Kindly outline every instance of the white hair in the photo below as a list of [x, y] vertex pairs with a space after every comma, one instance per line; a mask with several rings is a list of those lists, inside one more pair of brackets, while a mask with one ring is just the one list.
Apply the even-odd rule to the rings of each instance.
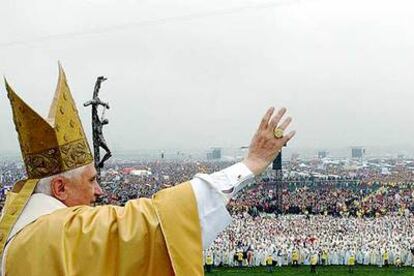
[[82, 174], [86, 168], [89, 164], [84, 166], [65, 172], [40, 179], [34, 191], [34, 193], [42, 193], [48, 195], [52, 195], [51, 187], [51, 183], [53, 179], [60, 176], [66, 178], [70, 180], [77, 180]]

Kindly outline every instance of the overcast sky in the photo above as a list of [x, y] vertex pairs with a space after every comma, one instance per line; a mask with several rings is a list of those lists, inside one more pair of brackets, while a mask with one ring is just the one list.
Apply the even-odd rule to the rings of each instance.
[[[56, 85], [58, 74], [57, 60], [61, 60], [90, 138], [90, 111], [80, 105], [90, 99], [96, 77], [102, 74], [110, 79], [102, 85], [101, 99], [110, 102], [111, 109], [105, 113], [111, 124], [105, 129], [108, 143], [116, 150], [178, 148], [206, 148], [210, 146], [237, 147], [247, 144], [265, 110], [271, 105], [288, 107], [298, 134], [290, 146], [324, 148], [358, 145], [371, 146], [412, 146], [414, 133], [414, 1], [361, 0], [255, 1], [242, 0], [226, 1], [218, 0], [202, 1], [156, 0], [152, 1], [78, 0], [2, 0], [0, 4], [0, 74], [4, 75], [19, 94], [42, 115], [46, 116]], [[3, 84], [0, 90], [0, 151], [18, 151], [17, 138], [12, 121], [10, 108]]]

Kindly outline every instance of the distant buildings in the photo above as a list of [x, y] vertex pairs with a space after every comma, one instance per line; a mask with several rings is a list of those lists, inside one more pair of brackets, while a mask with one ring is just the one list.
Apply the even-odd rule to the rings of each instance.
[[362, 159], [365, 155], [366, 151], [364, 147], [352, 147], [351, 151], [351, 155], [353, 159]]
[[212, 148], [207, 154], [207, 160], [220, 160], [222, 156], [222, 149], [220, 148]]
[[326, 158], [328, 155], [328, 151], [322, 150], [324, 151], [319, 151], [318, 154], [318, 158], [321, 159]]

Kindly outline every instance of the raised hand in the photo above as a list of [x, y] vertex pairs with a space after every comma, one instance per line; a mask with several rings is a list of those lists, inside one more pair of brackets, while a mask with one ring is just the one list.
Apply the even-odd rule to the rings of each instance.
[[292, 131], [280, 138], [276, 138], [274, 132], [275, 128], [285, 131], [293, 119], [289, 116], [282, 121], [283, 117], [287, 111], [286, 108], [282, 108], [274, 115], [275, 107], [270, 107], [264, 116], [256, 132], [251, 141], [247, 156], [242, 162], [252, 171], [254, 175], [258, 175], [262, 173], [276, 157], [284, 145], [295, 135], [295, 131]]

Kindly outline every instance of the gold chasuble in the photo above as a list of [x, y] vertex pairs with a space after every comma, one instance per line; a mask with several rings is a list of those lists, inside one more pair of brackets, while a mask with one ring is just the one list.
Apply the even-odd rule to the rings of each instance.
[[[92, 163], [93, 159], [75, 104], [70, 92], [63, 69], [59, 65], [59, 81], [48, 118], [44, 119], [22, 100], [6, 82], [6, 87], [12, 108], [14, 120], [28, 177], [14, 185], [13, 191], [8, 194], [0, 221], [0, 256], [3, 255], [2, 264], [2, 274], [9, 276], [28, 276], [81, 275], [94, 276], [109, 275], [181, 275], [186, 276], [203, 275], [201, 229], [196, 200], [190, 182], [184, 183], [157, 193], [150, 199], [130, 200], [125, 207], [111, 206], [90, 207], [86, 206], [55, 208], [23, 224], [20, 219], [24, 215], [35, 216], [35, 209], [31, 214], [31, 197], [39, 179], [63, 173]], [[50, 209], [54, 201], [63, 206], [61, 202], [45, 195], [51, 202], [45, 203]]]
[[195, 198], [190, 183], [184, 183], [171, 188], [160, 191], [151, 199], [130, 200], [124, 207], [110, 206], [93, 207], [83, 206], [59, 209], [51, 214], [43, 216], [23, 229], [14, 239], [7, 250], [5, 275], [103, 275], [184, 275], [203, 275], [201, 233]]

